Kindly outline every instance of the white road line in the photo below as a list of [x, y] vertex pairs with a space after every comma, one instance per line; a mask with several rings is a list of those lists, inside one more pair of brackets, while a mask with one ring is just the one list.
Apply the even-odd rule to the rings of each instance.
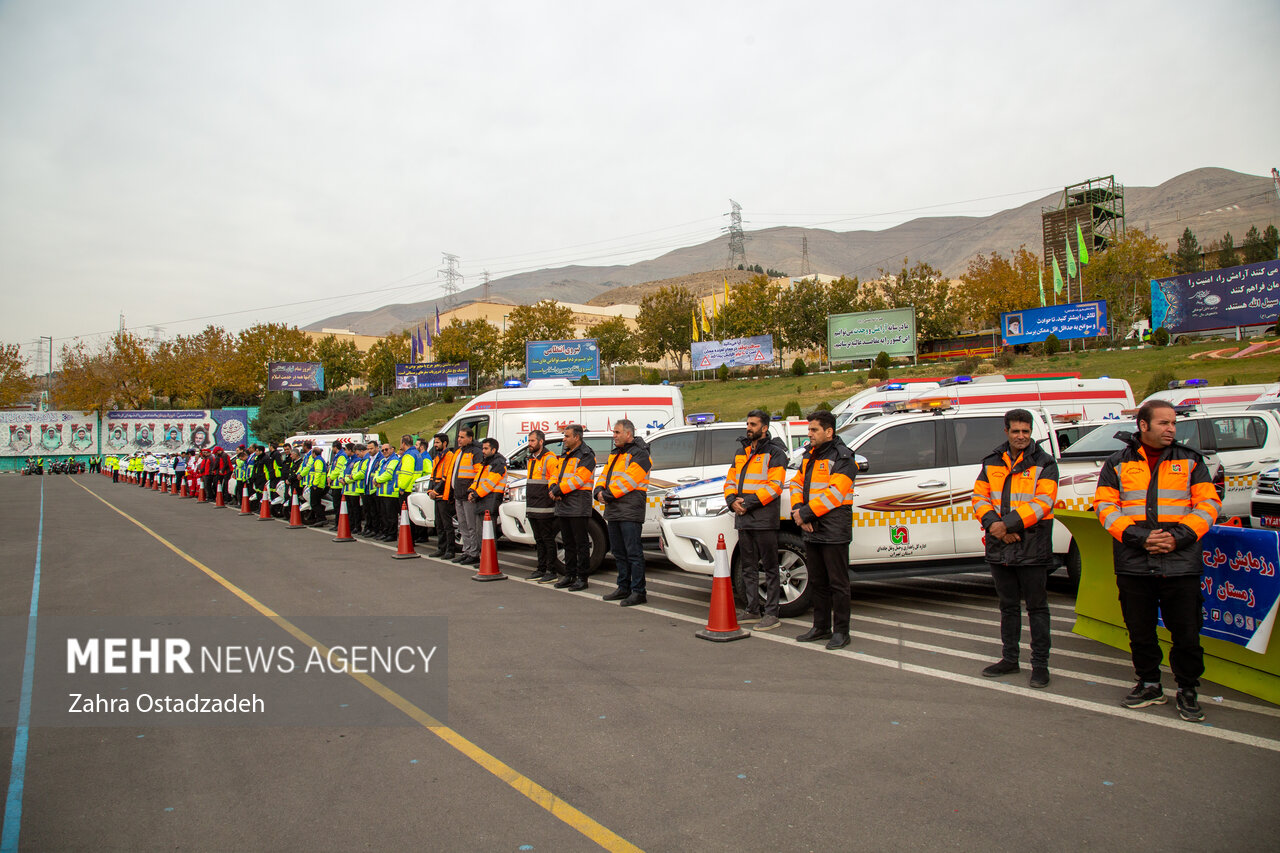
[[[912, 601], [926, 604], [957, 608], [988, 613], [999, 614], [998, 606], [993, 599], [987, 606], [974, 605], [957, 602], [951, 602], [909, 595], [884, 595], [879, 598], [906, 601]], [[1050, 620], [1074, 625], [1075, 617], [1070, 618], [1050, 615]], [[866, 599], [860, 599], [865, 603], [874, 603]]]
[[[855, 599], [852, 604], [855, 611], [862, 607], [899, 612], [911, 615], [943, 619], [981, 625], [998, 625], [998, 620], [983, 619], [955, 614], [901, 607]], [[1055, 636], [1067, 637], [1073, 635], [1068, 631], [1053, 630], [1051, 633]], [[1058, 620], [1073, 622], [1075, 620]]]

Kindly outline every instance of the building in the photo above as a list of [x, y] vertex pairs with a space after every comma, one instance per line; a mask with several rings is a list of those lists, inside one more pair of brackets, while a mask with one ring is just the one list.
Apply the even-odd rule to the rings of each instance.
[[345, 329], [323, 328], [319, 331], [302, 330], [314, 343], [318, 343], [321, 339], [332, 336], [340, 341], [349, 340], [355, 344], [357, 350], [362, 354], [367, 353], [374, 343], [382, 339], [381, 336], [362, 335]]

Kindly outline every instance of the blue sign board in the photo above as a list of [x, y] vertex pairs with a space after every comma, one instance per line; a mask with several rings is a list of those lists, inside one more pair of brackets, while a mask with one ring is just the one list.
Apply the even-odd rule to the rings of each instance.
[[324, 391], [324, 373], [322, 364], [315, 362], [297, 363], [293, 362], [270, 362], [268, 366], [268, 390], [297, 391]]
[[1202, 635], [1232, 642], [1260, 654], [1265, 653], [1280, 601], [1280, 581], [1275, 574], [1280, 561], [1280, 533], [1271, 530], [1251, 529], [1214, 525], [1200, 543], [1203, 566], [1201, 579], [1203, 620]]
[[714, 369], [724, 365], [732, 367], [772, 363], [773, 357], [773, 338], [769, 335], [762, 335], [714, 341], [691, 342], [692, 365], [694, 370]]
[[1268, 324], [1274, 323], [1280, 313], [1280, 261], [1268, 261], [1259, 263], [1151, 280], [1152, 328], [1164, 327], [1172, 333]]
[[469, 360], [455, 364], [440, 362], [429, 362], [410, 364], [397, 364], [395, 371], [395, 387], [399, 389], [438, 388], [445, 387], [466, 387], [469, 383]]
[[1051, 334], [1060, 340], [1106, 336], [1108, 319], [1106, 301], [1095, 301], [1061, 304], [1001, 313], [1002, 336], [1006, 346], [1042, 342]]
[[564, 378], [576, 380], [585, 376], [592, 380], [599, 380], [599, 351], [596, 339], [579, 339], [575, 340], [526, 342], [526, 378], [531, 380], [542, 378]]

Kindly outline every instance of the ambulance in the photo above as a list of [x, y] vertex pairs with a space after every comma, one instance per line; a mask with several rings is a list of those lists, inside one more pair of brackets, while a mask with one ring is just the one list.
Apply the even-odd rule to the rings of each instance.
[[1212, 386], [1203, 378], [1170, 381], [1168, 390], [1157, 392], [1144, 399], [1142, 403], [1157, 399], [1167, 401], [1176, 407], [1195, 406], [1202, 411], [1241, 409], [1256, 401], [1277, 393], [1279, 386], [1272, 384], [1250, 384], [1219, 386]]
[[[831, 411], [836, 418], [838, 428], [856, 420], [878, 416], [883, 413], [885, 404], [890, 403], [904, 403], [914, 395], [918, 393], [935, 390], [939, 387], [939, 380], [904, 379], [891, 382], [884, 382], [860, 391], [833, 407]], [[999, 377], [1000, 381], [1004, 381], [1004, 377]]]
[[908, 407], [919, 401], [945, 399], [950, 408], [957, 411], [979, 408], [1005, 411], [1015, 408], [1030, 409], [1048, 420], [1056, 415], [1068, 416], [1084, 421], [1121, 417], [1121, 412], [1134, 407], [1134, 396], [1127, 380], [1103, 377], [1095, 379], [1069, 378], [1040, 379], [1011, 382], [990, 382], [991, 377], [972, 377], [963, 375], [942, 380], [938, 389], [915, 392], [907, 401]]

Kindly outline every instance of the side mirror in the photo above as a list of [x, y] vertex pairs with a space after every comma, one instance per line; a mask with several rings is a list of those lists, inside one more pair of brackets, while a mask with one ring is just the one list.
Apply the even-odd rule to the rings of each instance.
[[869, 461], [863, 456], [859, 454], [854, 455], [856, 468], [859, 473], [865, 473], [869, 471]]

